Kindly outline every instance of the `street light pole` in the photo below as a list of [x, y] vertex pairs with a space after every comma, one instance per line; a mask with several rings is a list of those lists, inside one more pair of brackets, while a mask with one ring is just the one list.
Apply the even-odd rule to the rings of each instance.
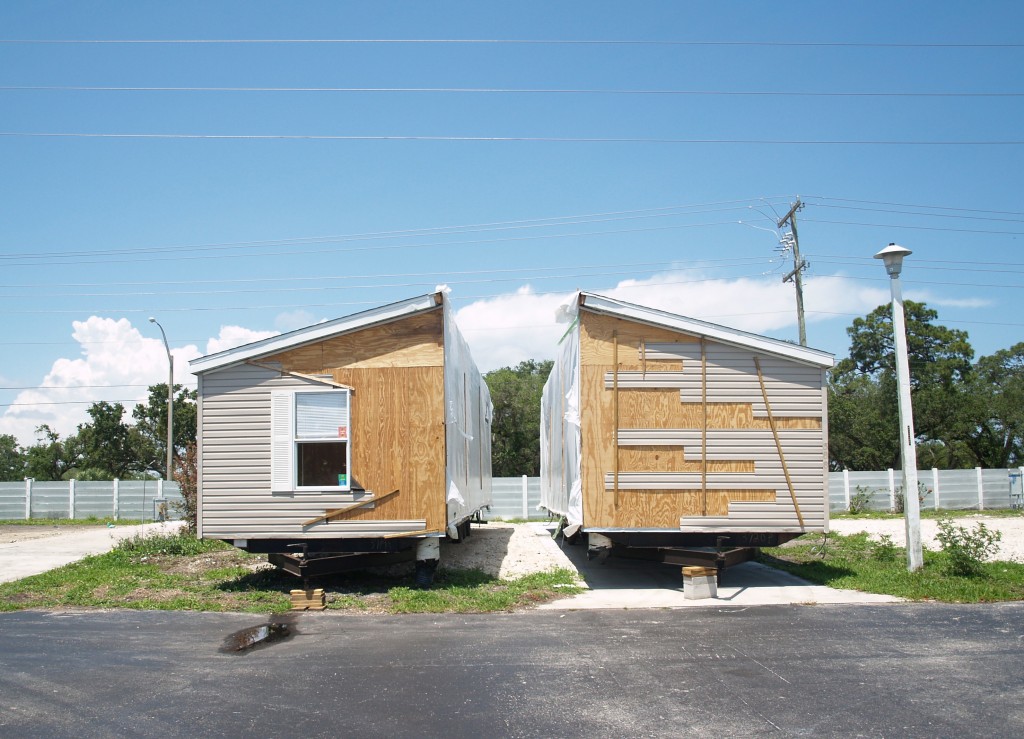
[[167, 402], [167, 443], [166, 466], [165, 480], [169, 481], [173, 481], [173, 363], [173, 358], [171, 354], [165, 331], [162, 326], [154, 317], [150, 317], [149, 321], [155, 324], [160, 329], [168, 359], [169, 371]]
[[875, 258], [882, 259], [890, 278], [894, 339], [898, 392], [898, 411], [900, 427], [902, 474], [906, 536], [907, 565], [910, 572], [922, 569], [923, 557], [920, 530], [920, 508], [918, 494], [916, 447], [910, 389], [910, 381], [905, 318], [900, 278], [903, 258], [913, 252], [892, 242], [888, 247], [875, 254]]

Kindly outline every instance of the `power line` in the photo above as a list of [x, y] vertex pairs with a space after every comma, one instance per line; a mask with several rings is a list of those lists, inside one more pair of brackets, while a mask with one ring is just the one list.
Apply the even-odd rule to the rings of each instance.
[[[373, 251], [432, 248], [443, 246], [478, 246], [484, 244], [511, 243], [530, 241], [657, 232], [728, 225], [745, 225], [743, 220], [724, 221], [682, 224], [654, 227], [566, 233], [568, 234], [537, 234], [521, 237], [434, 242], [419, 244], [400, 244], [334, 248], [330, 249], [272, 252], [266, 252], [258, 254], [228, 254], [184, 256], [180, 255], [127, 259], [59, 260], [61, 265], [90, 264], [106, 264], [139, 261], [143, 262], [246, 258], [280, 256], [291, 256], [315, 254], [338, 254], [365, 251]], [[4, 267], [34, 267], [40, 265], [30, 262], [8, 262]], [[52, 256], [47, 266], [54, 267], [54, 261]]]
[[820, 200], [890, 206], [920, 208], [936, 210], [955, 211], [973, 213], [984, 213], [1004, 215], [1017, 215], [1024, 216], [1024, 212], [1020, 211], [987, 210], [939, 205], [927, 205], [912, 203], [913, 204], [895, 202], [868, 200], [861, 200], [846, 198], [839, 198], [817, 195], [807, 196], [804, 199]]
[[145, 254], [190, 251], [223, 250], [368, 240], [387, 240], [444, 235], [460, 235], [485, 232], [547, 228], [596, 223], [685, 216], [750, 209], [752, 203], [760, 203], [774, 198], [728, 201], [689, 205], [666, 206], [653, 208], [495, 222], [322, 236], [300, 237], [253, 241], [220, 242], [159, 247], [136, 247], [125, 249], [92, 249], [73, 251], [49, 252], [34, 251], [0, 255], [0, 259], [17, 259], [30, 258], [47, 259], [68, 256], [105, 256], [131, 254]]
[[[839, 258], [851, 260], [851, 263], [877, 264], [877, 260], [872, 257], [859, 257], [842, 254], [811, 254], [807, 256], [813, 256], [820, 259], [825, 258]], [[917, 259], [915, 256], [914, 264], [962, 264], [962, 262], [953, 260]], [[994, 262], [980, 261], [972, 259], [973, 264], [996, 266], [1024, 267], [1024, 263], [1001, 262]], [[961, 271], [976, 271], [972, 269], [964, 267]], [[994, 270], [998, 272], [1003, 270]]]
[[1024, 48], [1022, 43], [972, 42], [953, 43], [943, 42], [844, 42], [822, 41], [683, 40], [623, 39], [548, 39], [400, 38], [328, 38], [282, 39], [265, 38], [261, 39], [0, 39], [0, 44], [19, 45], [265, 45], [275, 44], [284, 45], [318, 44], [351, 45], [375, 44], [390, 45], [428, 45], [591, 46], [718, 47], [846, 48], [937, 49], [1007, 49]]
[[[0, 407], [15, 407], [38, 406], [52, 406], [92, 404], [100, 401], [93, 400], [81, 400], [79, 401], [48, 401], [17, 403], [0, 403]], [[112, 399], [104, 401], [110, 403], [140, 403], [144, 400], [136, 399], [122, 399], [114, 400]]]
[[745, 138], [727, 139], [616, 137], [471, 136], [465, 135], [349, 135], [309, 134], [229, 134], [42, 132], [5, 131], [0, 133], [1, 137], [151, 140], [243, 140], [256, 141], [279, 140], [332, 141], [510, 143], [586, 143], [611, 144], [729, 145], [828, 146], [862, 146], [967, 147], [1024, 146], [1024, 140], [1011, 139], [999, 140], [880, 140], [832, 139], [753, 139]]
[[[148, 384], [122, 384], [100, 385], [50, 386], [16, 386], [0, 387], [0, 391], [50, 390], [68, 390], [91, 389], [124, 388], [147, 388], [156, 383]], [[115, 344], [120, 342], [111, 342]]]
[[900, 210], [892, 208], [872, 208], [860, 206], [816, 204], [820, 208], [835, 209], [882, 213], [902, 215], [952, 219], [986, 221], [1024, 223], [1024, 219], [960, 214], [942, 213], [931, 213], [919, 211]]
[[[160, 281], [146, 280], [149, 285], [241, 284], [322, 281], [337, 281], [357, 279], [411, 277], [431, 277], [432, 281], [455, 275], [501, 274], [516, 273], [520, 279], [530, 279], [531, 272], [551, 272], [571, 268], [567, 266], [539, 267], [434, 272], [378, 273], [351, 275], [233, 278], [201, 280], [166, 280]], [[35, 283], [0, 284], [3, 289], [23, 288], [28, 289], [49, 288], [133, 286], [138, 285], [138, 280], [79, 283], [57, 283], [53, 282]], [[687, 267], [678, 267], [677, 270], [688, 270], [736, 266], [760, 263], [764, 261], [764, 257], [738, 257], [729, 259], [687, 261]], [[662, 262], [618, 263], [590, 265], [571, 265], [572, 270], [623, 268], [647, 268], [670, 267], [677, 262]]]
[[1011, 98], [1024, 97], [1024, 92], [1004, 91], [888, 91], [808, 91], [786, 90], [695, 90], [661, 89], [583, 88], [521, 88], [413, 87], [249, 86], [122, 86], [100, 85], [0, 85], [0, 91], [91, 92], [160, 92], [327, 93], [474, 94], [549, 94], [635, 96], [727, 96], [746, 97], [903, 98]]
[[[914, 270], [948, 271], [1005, 274], [1024, 274], [1024, 270], [978, 268], [953, 266], [949, 267], [939, 266], [929, 266], [923, 261], [914, 260]], [[871, 263], [866, 260], [874, 258], [867, 258], [863, 261], [854, 261], [848, 258], [839, 258], [826, 255], [818, 255], [808, 254], [807, 257], [814, 257], [828, 264], [835, 264], [868, 267]]]
[[[438, 276], [424, 274], [428, 279], [417, 282], [391, 283], [380, 283], [316, 286], [270, 287], [239, 289], [160, 291], [126, 291], [83, 293], [48, 293], [32, 292], [32, 298], [73, 297], [150, 297], [247, 294], [258, 293], [322, 292], [338, 290], [422, 287], [437, 283]], [[518, 282], [574, 278], [588, 278], [631, 274], [630, 271], [581, 272], [581, 268], [572, 268], [571, 272], [525, 276], [517, 274], [501, 277], [445, 281], [450, 285], [491, 284], [514, 281]], [[743, 263], [731, 266], [746, 266], [765, 262], [765, 258], [750, 258]], [[674, 272], [697, 271], [708, 267], [680, 267], [669, 270]], [[0, 295], [0, 299], [25, 299], [25, 295]], [[313, 280], [339, 280], [350, 279], [343, 277], [327, 278], [303, 278]], [[673, 263], [660, 263], [663, 267]]]
[[917, 225], [882, 223], [851, 222], [810, 218], [804, 218], [804, 222], [811, 222], [835, 225], [860, 226], [878, 228], [893, 228], [915, 230], [960, 233], [966, 233], [1000, 235], [1024, 235], [1024, 232], [976, 229], [967, 229], [943, 227], [932, 227]]

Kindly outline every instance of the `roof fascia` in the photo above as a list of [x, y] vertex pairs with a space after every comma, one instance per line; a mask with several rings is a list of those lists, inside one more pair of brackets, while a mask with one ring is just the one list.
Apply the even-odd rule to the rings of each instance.
[[260, 358], [350, 332], [386, 323], [412, 315], [436, 309], [444, 300], [443, 293], [431, 293], [296, 330], [189, 361], [192, 374], [199, 374]]
[[756, 350], [825, 368], [834, 366], [834, 358], [832, 354], [743, 331], [609, 298], [591, 293], [580, 293], [579, 305], [586, 310], [678, 330], [702, 336], [728, 344]]

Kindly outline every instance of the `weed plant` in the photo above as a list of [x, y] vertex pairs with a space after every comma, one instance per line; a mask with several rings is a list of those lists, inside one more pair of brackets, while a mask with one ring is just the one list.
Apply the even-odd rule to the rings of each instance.
[[964, 527], [955, 525], [950, 517], [942, 517], [937, 521], [938, 530], [936, 537], [947, 557], [945, 565], [949, 574], [970, 577], [982, 576], [985, 562], [997, 553], [1003, 532], [988, 529], [983, 522], [979, 522], [973, 530], [969, 530]]
[[872, 541], [866, 532], [847, 536], [831, 533], [827, 535], [828, 546], [822, 546], [824, 536], [807, 535], [782, 547], [762, 549], [762, 561], [813, 582], [835, 587], [889, 595], [915, 600], [934, 600], [946, 602], [982, 602], [1024, 600], [1024, 563], [993, 561], [982, 562], [974, 575], [953, 574], [949, 552], [924, 550], [924, 567], [915, 573], [907, 570], [905, 549], [884, 538], [879, 542]]

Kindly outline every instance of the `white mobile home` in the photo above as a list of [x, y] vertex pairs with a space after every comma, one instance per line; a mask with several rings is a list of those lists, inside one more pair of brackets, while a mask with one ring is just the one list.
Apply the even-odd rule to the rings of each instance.
[[568, 312], [572, 324], [561, 343], [560, 352], [543, 392], [541, 430], [542, 506], [566, 518], [569, 534], [581, 531], [603, 542], [639, 547], [764, 546], [776, 544], [805, 532], [828, 530], [826, 371], [834, 363], [828, 353], [588, 293], [580, 293]]
[[198, 378], [199, 536], [220, 539], [253, 552], [394, 552], [416, 546], [418, 560], [436, 560], [438, 537], [465, 534], [469, 519], [491, 501], [490, 430], [492, 408], [488, 390], [456, 326], [445, 294], [438, 292], [340, 318], [194, 360], [190, 365]]

